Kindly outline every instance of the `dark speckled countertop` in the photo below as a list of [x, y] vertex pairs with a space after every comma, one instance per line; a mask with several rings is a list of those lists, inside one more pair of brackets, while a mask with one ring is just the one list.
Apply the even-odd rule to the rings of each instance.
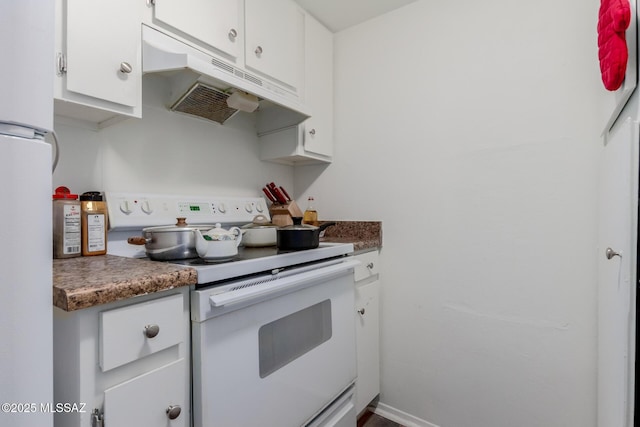
[[[197, 273], [195, 269], [173, 264], [146, 260], [121, 257], [110, 255], [83, 257], [67, 259], [54, 259], [53, 264], [53, 305], [65, 311], [72, 311], [183, 286], [197, 284]], [[327, 227], [321, 240], [327, 242], [353, 243], [355, 253], [382, 248], [382, 223], [373, 221], [337, 221], [336, 226]]]
[[120, 257], [111, 255], [83, 257], [65, 259], [54, 259], [53, 264], [53, 302], [55, 306], [66, 311], [72, 311], [129, 298], [197, 283], [197, 273], [195, 269], [164, 263], [146, 260]]
[[[336, 225], [328, 227], [324, 232], [324, 236], [321, 240], [326, 242], [345, 243], [353, 243], [355, 253], [382, 248], [382, 223], [378, 221], [335, 221]], [[330, 221], [320, 221], [321, 223]]]

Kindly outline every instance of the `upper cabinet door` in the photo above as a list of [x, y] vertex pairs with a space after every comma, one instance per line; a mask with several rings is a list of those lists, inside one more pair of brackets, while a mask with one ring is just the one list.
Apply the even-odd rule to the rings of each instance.
[[329, 157], [333, 155], [333, 34], [321, 24], [311, 16], [307, 16], [305, 23], [305, 104], [311, 107], [313, 114], [304, 124], [304, 151]]
[[240, 34], [241, 29], [239, 12], [242, 0], [155, 0], [155, 10], [154, 15], [156, 19], [214, 48], [234, 60], [238, 57], [241, 51]]
[[245, 47], [245, 66], [287, 85], [293, 89], [300, 88], [304, 71], [304, 13], [292, 0], [245, 0], [245, 26], [246, 30]]
[[137, 5], [129, 0], [112, 0], [107, 2], [95, 0], [67, 0], [66, 50], [67, 62], [66, 87], [67, 90], [133, 108], [139, 104], [141, 88], [140, 16]]

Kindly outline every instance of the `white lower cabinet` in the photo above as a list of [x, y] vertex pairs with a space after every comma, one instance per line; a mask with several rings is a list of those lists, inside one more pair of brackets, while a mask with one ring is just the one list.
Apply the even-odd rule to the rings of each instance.
[[356, 413], [360, 414], [367, 406], [380, 392], [379, 335], [379, 302], [380, 282], [378, 272], [378, 251], [372, 251], [355, 256], [361, 263], [355, 271], [356, 339], [357, 362], [356, 399]]
[[184, 380], [184, 376], [186, 361], [183, 357], [177, 361], [105, 390], [104, 395], [104, 413], [108, 415], [108, 426], [161, 426], [165, 425], [176, 426], [189, 426], [189, 409], [187, 405], [188, 402], [184, 393], [179, 386]]
[[125, 427], [153, 427], [157, 426], [178, 427], [189, 427], [191, 423], [190, 398], [190, 335], [189, 288], [183, 287], [159, 293], [71, 312], [54, 308], [54, 404], [68, 404], [71, 408], [74, 404], [82, 410], [55, 412], [54, 427], [85, 427], [92, 426]]

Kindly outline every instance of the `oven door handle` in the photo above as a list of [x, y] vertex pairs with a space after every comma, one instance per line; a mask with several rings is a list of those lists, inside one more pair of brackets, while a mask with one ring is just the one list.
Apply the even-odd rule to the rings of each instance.
[[361, 262], [356, 260], [348, 260], [341, 263], [303, 272], [286, 277], [278, 278], [271, 281], [219, 294], [209, 296], [210, 305], [217, 308], [222, 306], [229, 307], [233, 305], [242, 304], [249, 305], [255, 300], [255, 302], [273, 297], [322, 283], [329, 279], [343, 275], [354, 269]]

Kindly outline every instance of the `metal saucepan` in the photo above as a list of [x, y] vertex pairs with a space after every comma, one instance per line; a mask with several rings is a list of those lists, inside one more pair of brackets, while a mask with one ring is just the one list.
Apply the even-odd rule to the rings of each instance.
[[265, 215], [257, 215], [253, 218], [253, 222], [242, 226], [241, 229], [243, 234], [242, 241], [245, 247], [260, 247], [275, 246], [277, 243], [277, 230], [278, 226], [271, 223]]
[[145, 245], [146, 254], [150, 259], [160, 261], [188, 259], [199, 257], [196, 248], [196, 238], [194, 230], [207, 230], [212, 228], [212, 225], [205, 225], [191, 226], [187, 224], [185, 218], [177, 218], [177, 222], [175, 225], [167, 226], [147, 227], [142, 230], [143, 236], [131, 237], [127, 240], [129, 244], [141, 245]]
[[320, 234], [325, 229], [337, 223], [333, 222], [326, 222], [317, 227], [312, 225], [302, 224], [302, 217], [293, 217], [293, 225], [282, 227], [277, 230], [277, 246], [279, 250], [287, 251], [313, 249], [318, 247]]

